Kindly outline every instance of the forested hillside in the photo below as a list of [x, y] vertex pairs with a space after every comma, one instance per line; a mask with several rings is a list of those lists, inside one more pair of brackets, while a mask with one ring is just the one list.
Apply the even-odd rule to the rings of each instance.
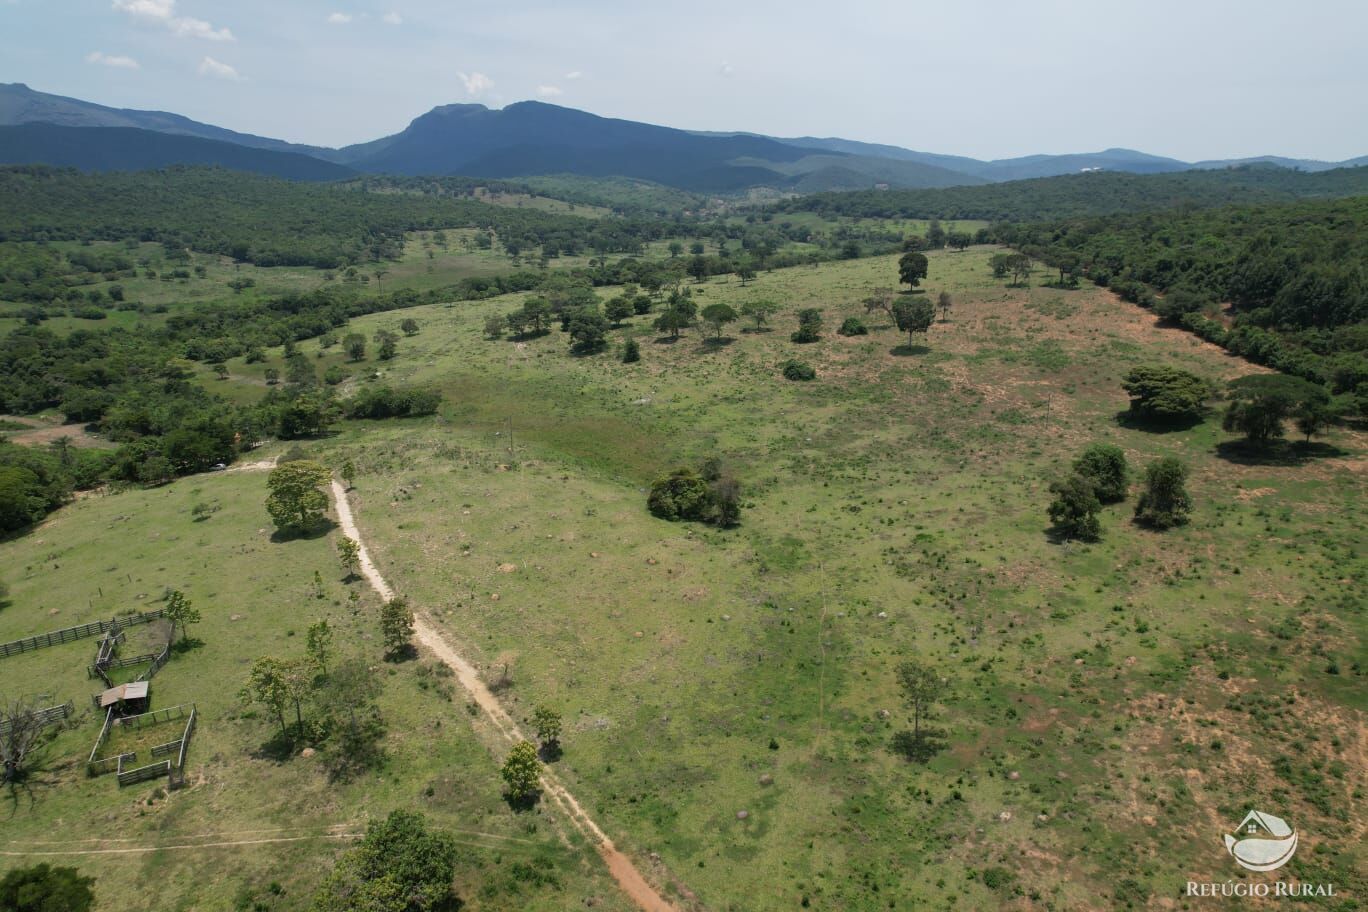
[[827, 217], [975, 219], [1018, 222], [1060, 219], [1185, 207], [1206, 207], [1244, 203], [1250, 204], [1320, 197], [1344, 197], [1368, 193], [1368, 167], [1338, 169], [1311, 174], [1278, 168], [1250, 166], [1223, 170], [1144, 175], [1110, 172], [1097, 172], [995, 184], [937, 189], [866, 191], [817, 194], [785, 201], [774, 207], [780, 212], [814, 212]]
[[635, 252], [644, 243], [664, 236], [668, 227], [658, 222], [592, 219], [488, 204], [473, 199], [400, 193], [367, 193], [361, 186], [304, 184], [211, 168], [172, 168], [165, 171], [90, 175], [42, 167], [0, 167], [0, 240], [123, 240], [129, 237], [229, 256], [261, 266], [298, 265], [332, 268], [395, 255], [407, 230], [465, 227], [495, 231], [504, 243], [571, 253], [580, 251]]
[[1368, 198], [1131, 214], [998, 230], [1000, 238], [1068, 273], [1081, 274], [1239, 354], [1283, 371], [1329, 384], [1333, 393], [1356, 396], [1355, 410], [1363, 412], [1368, 399]]

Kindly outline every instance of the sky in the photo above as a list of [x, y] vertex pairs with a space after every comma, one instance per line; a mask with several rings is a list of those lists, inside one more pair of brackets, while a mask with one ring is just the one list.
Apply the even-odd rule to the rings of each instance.
[[231, 129], [310, 144], [335, 146], [387, 136], [439, 103], [478, 102], [494, 107], [533, 98], [615, 117], [699, 130], [742, 130], [780, 136], [832, 136], [982, 158], [1127, 147], [1188, 160], [1270, 154], [1337, 160], [1368, 154], [1368, 1], [1361, 0], [1143, 0], [939, 0], [847, 0], [843, 2], [744, 0], [523, 2], [516, 0], [0, 0], [0, 80], [107, 105], [171, 111]]

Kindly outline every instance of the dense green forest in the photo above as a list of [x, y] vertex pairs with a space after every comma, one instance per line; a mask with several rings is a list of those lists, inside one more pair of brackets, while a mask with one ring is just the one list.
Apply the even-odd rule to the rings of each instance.
[[1319, 197], [1346, 197], [1368, 193], [1368, 166], [1307, 173], [1269, 166], [1246, 166], [1232, 169], [1142, 175], [1114, 172], [1098, 172], [985, 185], [930, 189], [876, 190], [817, 194], [784, 201], [771, 209], [775, 212], [815, 212], [825, 217], [974, 219], [1011, 222], [1039, 221], [1167, 209], [1267, 203]]
[[1363, 415], [1368, 409], [1368, 196], [1342, 200], [1140, 213], [997, 229], [998, 237], [1057, 269], [1061, 279], [1080, 274], [1249, 359], [1329, 386], [1347, 409]]
[[526, 208], [498, 206], [455, 195], [367, 192], [365, 183], [308, 184], [211, 168], [171, 168], [164, 171], [94, 174], [41, 167], [0, 167], [0, 241], [121, 240], [132, 238], [224, 255], [261, 266], [290, 265], [332, 268], [397, 256], [406, 230], [472, 228], [493, 232], [509, 250], [539, 248], [551, 255], [591, 251], [601, 254], [638, 252], [645, 243], [665, 237], [673, 229], [659, 220], [593, 219]]

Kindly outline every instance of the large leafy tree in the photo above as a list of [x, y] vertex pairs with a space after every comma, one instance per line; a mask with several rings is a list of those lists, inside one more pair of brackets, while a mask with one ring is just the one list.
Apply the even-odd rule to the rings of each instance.
[[1101, 506], [1092, 480], [1077, 473], [1073, 473], [1063, 480], [1054, 482], [1050, 485], [1050, 491], [1054, 497], [1048, 508], [1048, 515], [1057, 532], [1066, 539], [1077, 539], [1085, 541], [1095, 541], [1100, 538], [1100, 522], [1098, 516]]
[[320, 523], [328, 506], [328, 498], [324, 488], [331, 477], [328, 469], [314, 461], [300, 460], [282, 464], [273, 469], [268, 478], [267, 484], [269, 492], [266, 507], [277, 527], [283, 531], [306, 530]]
[[916, 333], [927, 334], [934, 321], [935, 315], [934, 308], [930, 301], [923, 298], [910, 299], [902, 298], [893, 304], [893, 316], [898, 329], [909, 334], [909, 346], [914, 344]]
[[1118, 503], [1126, 498], [1129, 477], [1127, 462], [1124, 452], [1115, 445], [1096, 443], [1089, 446], [1073, 463], [1074, 472], [1092, 481], [1098, 500], [1102, 503]]
[[927, 277], [929, 268], [928, 258], [922, 252], [910, 251], [902, 255], [899, 261], [899, 280], [901, 284], [906, 284], [913, 288], [919, 285], [921, 280]]
[[521, 741], [511, 749], [501, 770], [509, 798], [515, 802], [525, 802], [535, 797], [539, 790], [542, 765], [538, 757], [536, 746], [529, 741]]
[[1137, 415], [1152, 419], [1168, 421], [1200, 417], [1206, 401], [1212, 394], [1211, 384], [1206, 379], [1188, 371], [1164, 365], [1142, 365], [1132, 369], [1124, 379], [1123, 386], [1131, 400], [1131, 412]]
[[448, 833], [430, 828], [425, 817], [419, 813], [396, 809], [384, 820], [370, 823], [363, 841], [341, 859], [315, 895], [312, 912], [435, 912], [457, 906], [452, 889], [457, 853], [455, 840]]

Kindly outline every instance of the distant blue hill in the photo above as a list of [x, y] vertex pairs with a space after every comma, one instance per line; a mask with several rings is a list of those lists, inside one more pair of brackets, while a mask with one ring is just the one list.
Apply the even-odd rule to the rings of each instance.
[[157, 169], [175, 165], [210, 165], [295, 180], [322, 181], [344, 179], [356, 173], [345, 166], [297, 153], [247, 147], [233, 143], [126, 127], [70, 127], [41, 123], [29, 123], [16, 126], [0, 126], [0, 164], [44, 164], [88, 171], [133, 171]]
[[[8, 136], [8, 160], [42, 161], [94, 170], [156, 168], [172, 163], [215, 164], [314, 180], [347, 176], [345, 166], [360, 172], [505, 178], [560, 174], [641, 179], [695, 192], [728, 193], [763, 188], [800, 193], [870, 189], [918, 189], [976, 185], [1095, 171], [1153, 174], [1256, 164], [1314, 171], [1365, 163], [1368, 157], [1337, 163], [1272, 156], [1190, 163], [1127, 149], [1108, 149], [1101, 152], [1035, 155], [987, 161], [838, 138], [777, 138], [751, 133], [707, 133], [610, 118], [542, 102], [519, 102], [497, 110], [476, 103], [435, 107], [395, 135], [339, 149], [294, 144], [208, 125], [172, 113], [114, 108], [41, 92], [20, 84], [0, 85], [0, 126], [46, 125], [112, 131], [87, 135], [78, 149], [56, 134], [21, 133]], [[227, 150], [193, 144], [192, 139], [297, 158], [236, 157]], [[154, 133], [185, 140], [180, 144], [114, 132], [121, 129]], [[298, 158], [332, 164], [333, 168], [309, 166]]]

